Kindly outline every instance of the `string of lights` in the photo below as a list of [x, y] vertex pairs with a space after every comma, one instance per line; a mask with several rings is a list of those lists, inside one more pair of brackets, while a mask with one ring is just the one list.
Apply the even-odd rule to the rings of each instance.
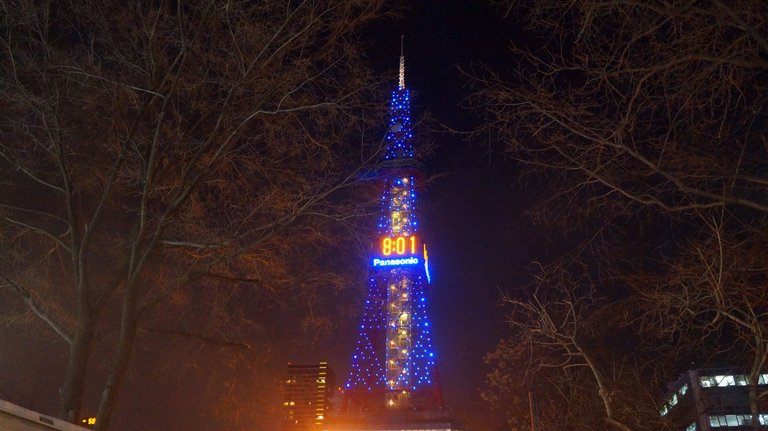
[[[428, 269], [426, 265], [426, 248], [420, 241], [417, 208], [417, 182], [420, 176], [415, 164], [406, 162], [415, 160], [410, 112], [410, 94], [404, 82], [404, 60], [401, 56], [399, 86], [393, 91], [390, 103], [390, 118], [382, 164], [379, 174], [382, 180], [382, 192], [380, 196], [380, 213], [377, 226], [379, 237], [374, 246], [377, 258], [371, 268], [367, 295], [349, 377], [345, 386], [347, 392], [385, 391], [387, 407], [408, 407], [412, 393], [432, 386], [435, 359], [427, 310]], [[424, 262], [424, 265], [405, 265], [410, 262]], [[418, 260], [419, 254], [423, 254], [423, 260]]]

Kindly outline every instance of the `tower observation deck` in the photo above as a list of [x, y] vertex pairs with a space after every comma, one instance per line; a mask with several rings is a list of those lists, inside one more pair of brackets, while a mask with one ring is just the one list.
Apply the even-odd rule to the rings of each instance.
[[444, 407], [436, 370], [436, 356], [432, 342], [427, 293], [430, 283], [427, 248], [422, 238], [418, 200], [423, 178], [420, 164], [415, 156], [410, 111], [410, 92], [405, 84], [405, 62], [401, 51], [398, 87], [393, 90], [390, 105], [390, 115], [384, 151], [377, 175], [380, 186], [380, 212], [377, 223], [377, 235], [371, 248], [368, 288], [348, 379], [344, 385], [340, 417], [329, 429], [336, 430], [369, 429], [453, 429]]

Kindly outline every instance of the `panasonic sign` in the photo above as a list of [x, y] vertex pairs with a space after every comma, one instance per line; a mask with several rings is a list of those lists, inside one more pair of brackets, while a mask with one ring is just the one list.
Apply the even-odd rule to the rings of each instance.
[[420, 263], [420, 259], [415, 257], [411, 257], [407, 258], [400, 258], [384, 259], [374, 258], [372, 262], [373, 267], [389, 267], [404, 266], [417, 265]]

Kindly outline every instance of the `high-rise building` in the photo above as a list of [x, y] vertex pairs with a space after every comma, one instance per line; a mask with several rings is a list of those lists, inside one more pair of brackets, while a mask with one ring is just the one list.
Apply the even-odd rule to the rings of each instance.
[[282, 431], [312, 431], [321, 429], [331, 408], [329, 399], [335, 384], [335, 375], [325, 361], [318, 364], [306, 365], [288, 364], [284, 385], [283, 418]]
[[380, 187], [380, 212], [377, 222], [377, 234], [371, 249], [368, 287], [357, 340], [352, 357], [351, 371], [343, 389], [342, 403], [339, 416], [327, 429], [340, 430], [376, 429], [381, 430], [451, 430], [453, 426], [444, 408], [436, 370], [436, 355], [432, 343], [427, 294], [430, 278], [427, 249], [423, 239], [419, 209], [419, 194], [423, 188], [422, 170], [414, 149], [410, 109], [410, 93], [405, 84], [405, 62], [401, 51], [398, 85], [391, 94], [390, 115], [383, 156], [377, 174]]
[[[753, 416], [750, 411], [749, 390], [749, 378], [737, 370], [720, 368], [718, 369], [702, 369], [690, 370], [681, 375], [677, 381], [669, 385], [668, 392], [658, 412], [672, 421], [682, 431], [752, 430]], [[758, 402], [758, 413], [755, 419], [759, 426], [764, 427], [768, 424], [768, 401], [761, 398]], [[768, 384], [768, 374], [762, 374], [757, 378], [758, 393], [764, 393]]]

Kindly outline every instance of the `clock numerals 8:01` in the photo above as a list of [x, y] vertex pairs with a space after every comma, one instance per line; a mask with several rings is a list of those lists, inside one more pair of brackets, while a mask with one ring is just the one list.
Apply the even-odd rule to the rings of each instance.
[[417, 250], [417, 240], [415, 236], [410, 236], [408, 237], [384, 238], [381, 243], [381, 253], [385, 256], [389, 256], [393, 254], [400, 255], [410, 254], [411, 255], [416, 254]]

